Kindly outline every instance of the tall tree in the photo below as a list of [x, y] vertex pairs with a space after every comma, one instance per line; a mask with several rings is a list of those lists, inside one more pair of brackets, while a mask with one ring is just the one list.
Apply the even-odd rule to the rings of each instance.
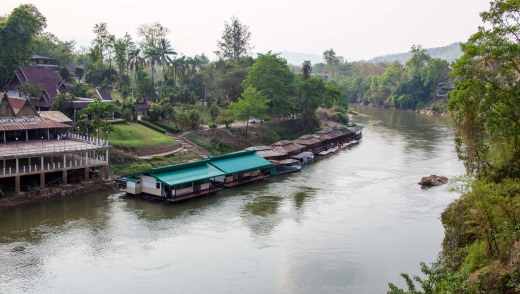
[[[520, 2], [513, 0], [497, 0], [492, 2], [490, 11], [481, 13], [485, 26], [481, 26], [476, 34], [472, 35], [469, 40], [461, 45], [463, 56], [453, 64], [452, 78], [459, 78], [455, 85], [455, 90], [450, 93], [449, 108], [459, 126], [460, 136], [458, 147], [459, 154], [465, 161], [468, 172], [482, 171], [490, 166], [499, 166], [506, 173], [520, 174], [520, 108], [518, 101], [520, 94], [520, 84], [518, 80], [520, 73]], [[496, 162], [496, 156], [492, 156], [498, 150], [502, 150], [502, 162]]]
[[34, 41], [35, 36], [41, 33], [46, 26], [46, 19], [33, 4], [24, 4], [14, 9], [6, 18], [0, 19], [0, 85], [5, 85], [20, 66], [28, 65], [35, 48]]
[[327, 64], [330, 72], [331, 72], [332, 78], [334, 78], [335, 67], [339, 64], [340, 60], [339, 59], [336, 55], [335, 51], [332, 49], [330, 49], [323, 52], [323, 58]]
[[288, 98], [293, 92], [293, 84], [294, 76], [290, 70], [285, 59], [279, 57], [279, 55], [269, 52], [266, 54], [259, 54], [253, 65], [247, 69], [247, 76], [243, 83], [243, 88], [253, 87], [255, 90], [259, 91], [269, 99], [272, 112], [279, 118], [285, 117], [292, 113], [294, 107], [292, 101]]
[[[103, 70], [104, 63], [105, 57], [111, 55], [115, 40], [115, 36], [109, 33], [106, 23], [99, 23], [94, 26], [93, 31], [95, 35], [94, 44], [99, 48], [100, 58], [99, 70]], [[110, 57], [107, 58], [110, 59]]]
[[265, 113], [268, 108], [269, 99], [260, 92], [256, 90], [252, 87], [245, 88], [245, 90], [241, 98], [239, 98], [237, 102], [231, 102], [229, 106], [228, 113], [233, 119], [246, 121], [246, 138], [248, 131], [249, 119], [252, 117], [264, 117]]
[[159, 39], [159, 40], [157, 48], [158, 48], [158, 52], [160, 57], [160, 62], [162, 66], [163, 72], [164, 75], [166, 72], [165, 66], [168, 65], [171, 60], [170, 55], [177, 55], [177, 53], [172, 47], [170, 42], [164, 38]]
[[225, 26], [222, 35], [221, 40], [217, 42], [219, 50], [215, 52], [218, 57], [222, 59], [237, 60], [239, 57], [248, 55], [251, 49], [250, 40], [251, 34], [248, 27], [240, 22], [234, 15], [231, 19], [230, 23], [225, 22]]

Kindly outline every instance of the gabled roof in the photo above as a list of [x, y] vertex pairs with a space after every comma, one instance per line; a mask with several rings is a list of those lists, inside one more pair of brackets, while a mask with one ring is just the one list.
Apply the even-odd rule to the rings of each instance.
[[113, 99], [109, 92], [105, 90], [101, 89], [95, 89], [97, 90], [93, 92], [92, 97], [93, 98], [98, 97], [103, 100], [108, 101], [113, 101]]
[[8, 97], [9, 102], [14, 112], [17, 117], [31, 117], [38, 116], [38, 114], [34, 108], [30, 101], [24, 98], [18, 98]]
[[256, 169], [266, 167], [272, 166], [272, 163], [258, 155], [255, 150], [250, 150], [246, 151], [242, 151], [219, 156], [208, 157], [210, 164], [216, 167], [222, 171], [227, 175], [235, 173], [247, 171]]
[[42, 99], [34, 103], [34, 106], [45, 107], [50, 107], [54, 98], [58, 93], [65, 92], [70, 92], [70, 90], [66, 87], [61, 78], [54, 70], [46, 68], [36, 68], [22, 67], [19, 72], [15, 73], [9, 84], [6, 88], [13, 90], [15, 85], [26, 83], [26, 82], [35, 85], [42, 84], [44, 88], [42, 95]]
[[15, 112], [12, 107], [10, 103], [8, 98], [4, 95], [6, 94], [0, 92], [0, 118], [14, 117], [16, 116]]
[[142, 103], [138, 104], [134, 104], [134, 106], [133, 106], [135, 111], [146, 111], [150, 110], [151, 106], [149, 104], [145, 103]]

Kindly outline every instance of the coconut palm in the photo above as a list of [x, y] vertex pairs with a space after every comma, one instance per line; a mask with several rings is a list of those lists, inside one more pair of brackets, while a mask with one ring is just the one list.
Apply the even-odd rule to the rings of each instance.
[[150, 66], [151, 70], [151, 78], [152, 84], [154, 84], [155, 66], [157, 64], [161, 64], [161, 56], [158, 47], [152, 46], [145, 48], [144, 53], [143, 51], [144, 58], [146, 65]]
[[137, 94], [138, 78], [138, 74], [139, 68], [140, 66], [144, 66], [144, 60], [141, 56], [140, 54], [141, 50], [137, 48], [129, 51], [129, 62], [128, 62], [130, 69], [133, 69], [135, 74], [134, 79], [134, 80], [136, 87], [136, 92]]
[[171, 43], [167, 40], [163, 38], [161, 38], [158, 43], [157, 47], [160, 58], [160, 62], [162, 66], [163, 72], [164, 73], [166, 72], [165, 67], [165, 66], [169, 64], [171, 60], [170, 55], [177, 55], [177, 52], [172, 48]]

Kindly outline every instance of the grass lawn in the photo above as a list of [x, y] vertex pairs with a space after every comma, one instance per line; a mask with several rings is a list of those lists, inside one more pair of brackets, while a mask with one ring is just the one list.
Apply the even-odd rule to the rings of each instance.
[[113, 131], [109, 133], [109, 144], [121, 149], [130, 149], [136, 151], [147, 149], [162, 149], [174, 146], [177, 142], [173, 139], [165, 135], [137, 123], [130, 123], [126, 124], [117, 124], [113, 125]]
[[158, 167], [162, 167], [175, 164], [184, 163], [189, 161], [200, 160], [200, 156], [194, 153], [187, 153], [189, 154], [176, 155], [178, 156], [160, 157], [154, 158], [153, 160], [147, 161], [138, 159], [131, 163], [123, 164], [114, 164], [110, 166], [115, 175], [121, 175], [136, 172]]

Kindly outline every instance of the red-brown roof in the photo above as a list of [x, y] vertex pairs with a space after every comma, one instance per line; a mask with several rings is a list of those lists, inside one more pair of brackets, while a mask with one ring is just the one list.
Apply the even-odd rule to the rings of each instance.
[[39, 129], [47, 129], [68, 128], [72, 128], [72, 126], [39, 117], [19, 117], [15, 118], [0, 118], [0, 131], [11, 131]]
[[307, 146], [318, 144], [322, 141], [313, 135], [304, 135], [298, 138], [299, 139], [294, 140], [295, 143]]
[[[44, 90], [42, 94], [43, 99], [39, 101], [34, 103], [34, 106], [43, 107], [50, 107], [54, 98], [58, 93], [63, 92], [70, 92], [70, 89], [67, 88], [58, 74], [54, 70], [45, 68], [31, 68], [25, 67], [20, 69], [20, 72], [15, 73], [15, 77], [20, 82], [12, 81], [11, 84], [22, 84], [26, 82], [34, 85], [41, 84], [44, 86]], [[13, 86], [8, 85], [8, 89], [12, 89]]]
[[22, 98], [20, 98], [8, 97], [9, 102], [15, 114], [17, 114], [22, 107], [23, 107], [26, 102], [26, 99]]
[[109, 92], [105, 90], [100, 89], [96, 89], [92, 96], [94, 99], [94, 97], [98, 97], [103, 100], [108, 101], [113, 101], [113, 99]]
[[280, 152], [284, 151], [290, 154], [292, 153], [299, 152], [304, 148], [306, 147], [304, 146], [287, 140], [283, 140], [272, 144], [272, 145], [269, 146], [274, 150]]
[[253, 146], [251, 147], [246, 148], [246, 150], [257, 150], [256, 154], [257, 154], [262, 157], [268, 159], [272, 159], [276, 158], [285, 157], [289, 154], [283, 150], [277, 150], [279, 151], [274, 150], [269, 146]]
[[151, 106], [149, 104], [143, 103], [139, 103], [141, 104], [136, 104], [134, 105], [134, 109], [137, 111], [146, 111], [150, 110]]

